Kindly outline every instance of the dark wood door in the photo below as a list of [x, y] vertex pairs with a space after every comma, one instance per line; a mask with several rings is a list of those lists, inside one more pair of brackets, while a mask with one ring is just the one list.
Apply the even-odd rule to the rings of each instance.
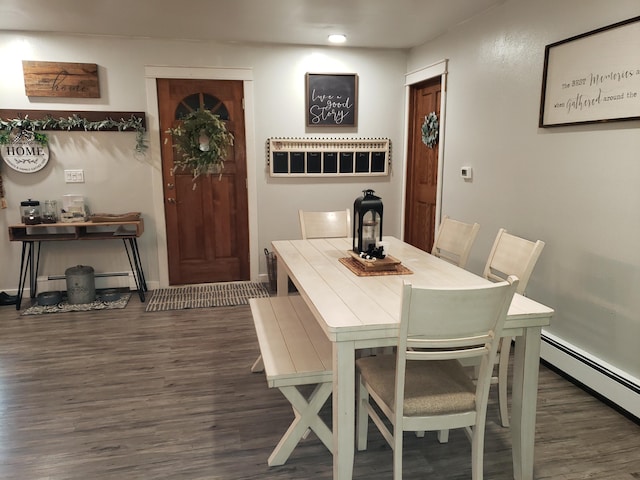
[[[163, 183], [168, 254], [169, 280], [170, 285], [242, 280], [250, 279], [247, 183], [244, 114], [242, 106], [243, 86], [241, 81], [157, 79], [161, 139]], [[166, 132], [168, 128], [176, 126], [183, 115], [200, 107], [207, 108], [226, 122], [227, 128], [234, 136], [234, 146], [230, 149], [221, 174], [203, 175], [194, 180], [189, 171], [174, 170], [174, 150], [171, 145], [171, 135]]]
[[441, 77], [438, 77], [412, 87], [410, 97], [410, 116], [408, 150], [407, 178], [404, 240], [409, 243], [425, 251], [431, 251], [434, 239], [437, 195], [438, 169], [438, 143], [432, 148], [427, 147], [422, 140], [422, 126], [427, 115], [434, 111], [440, 120]]

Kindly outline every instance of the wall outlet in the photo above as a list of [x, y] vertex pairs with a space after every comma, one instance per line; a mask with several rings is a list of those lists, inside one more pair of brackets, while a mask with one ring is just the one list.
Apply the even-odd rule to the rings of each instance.
[[65, 176], [65, 183], [84, 183], [84, 171], [81, 169], [70, 169], [64, 170]]
[[464, 179], [472, 179], [473, 175], [473, 171], [472, 167], [466, 166], [462, 167], [461, 168], [461, 177]]

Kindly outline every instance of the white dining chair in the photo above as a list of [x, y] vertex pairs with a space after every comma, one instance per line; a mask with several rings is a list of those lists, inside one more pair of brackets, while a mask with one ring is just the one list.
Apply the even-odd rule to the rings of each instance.
[[442, 220], [437, 232], [432, 250], [432, 254], [462, 268], [465, 268], [470, 252], [481, 226], [477, 223], [467, 223], [456, 220], [445, 215]]
[[[464, 428], [472, 443], [472, 479], [482, 480], [486, 414], [491, 376], [500, 336], [518, 280], [511, 276], [504, 282], [475, 287], [451, 289], [419, 288], [405, 282], [403, 286], [401, 316], [396, 354], [360, 358], [356, 362], [358, 379], [357, 426], [357, 448], [364, 451], [367, 446], [368, 418], [371, 418], [393, 450], [393, 480], [402, 480], [403, 431], [441, 431], [445, 429]], [[480, 365], [477, 381], [473, 381], [458, 359], [477, 359]]]
[[301, 235], [303, 239], [321, 238], [344, 238], [349, 237], [352, 233], [350, 229], [351, 224], [350, 209], [335, 211], [306, 211], [299, 209], [299, 215]]
[[[524, 295], [530, 277], [545, 244], [541, 239], [534, 242], [508, 233], [505, 229], [501, 228], [498, 232], [485, 266], [483, 273], [484, 277], [493, 281], [502, 281], [509, 275], [518, 276], [519, 282], [516, 292]], [[496, 360], [498, 367], [498, 375], [491, 378], [493, 383], [498, 384], [500, 416], [502, 426], [509, 427], [509, 419], [507, 394], [509, 358], [512, 340], [511, 338], [502, 338], [499, 348], [499, 354]]]

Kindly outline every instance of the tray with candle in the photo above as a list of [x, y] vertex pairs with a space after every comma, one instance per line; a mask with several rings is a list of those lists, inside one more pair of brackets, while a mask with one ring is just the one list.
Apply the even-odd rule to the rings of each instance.
[[356, 260], [363, 270], [368, 271], [375, 271], [396, 270], [401, 263], [401, 261], [389, 255], [388, 254], [385, 258], [379, 259], [374, 258], [370, 259], [362, 258], [359, 254], [351, 250], [347, 251], [351, 257]]

